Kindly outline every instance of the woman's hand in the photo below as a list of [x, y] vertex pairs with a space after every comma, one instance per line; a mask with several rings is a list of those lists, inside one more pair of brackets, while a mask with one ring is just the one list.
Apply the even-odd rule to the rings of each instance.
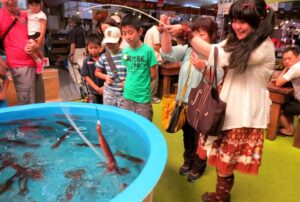
[[174, 25], [166, 25], [165, 24], [164, 29], [170, 33], [173, 37], [178, 37], [182, 36], [182, 26], [181, 24], [178, 24]]
[[162, 14], [161, 16], [160, 14], [160, 20], [159, 25], [163, 26], [166, 25], [170, 25], [170, 22], [168, 16], [166, 14]]
[[196, 54], [193, 50], [192, 52], [191, 55], [191, 61], [194, 67], [203, 72], [206, 66], [206, 62], [205, 60], [199, 59], [197, 53]]

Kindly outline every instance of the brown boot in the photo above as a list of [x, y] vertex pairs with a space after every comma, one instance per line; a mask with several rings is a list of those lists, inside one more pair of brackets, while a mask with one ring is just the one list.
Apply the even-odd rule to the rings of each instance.
[[232, 176], [224, 177], [217, 176], [217, 181], [216, 192], [207, 192], [202, 196], [202, 200], [206, 202], [230, 202], [230, 192], [232, 187], [234, 183], [234, 175], [230, 175]]

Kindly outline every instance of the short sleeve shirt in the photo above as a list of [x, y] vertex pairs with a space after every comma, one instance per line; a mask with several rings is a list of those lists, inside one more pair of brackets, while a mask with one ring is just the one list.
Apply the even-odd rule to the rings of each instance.
[[[87, 76], [91, 78], [96, 85], [100, 87], [103, 86], [104, 81], [95, 76], [95, 63], [91, 56], [89, 56], [84, 60], [81, 72], [81, 74], [84, 78], [85, 77]], [[98, 93], [90, 86], [88, 86], [90, 91], [92, 94], [97, 95]]]
[[40, 32], [41, 24], [40, 25], [40, 20], [47, 20], [47, 18], [44, 12], [41, 11], [37, 13], [32, 13], [31, 10], [28, 10], [28, 35], [34, 35], [36, 33]]
[[[27, 12], [25, 12], [21, 11], [20, 15], [16, 23], [9, 32], [3, 42], [6, 56], [6, 61], [9, 67], [11, 68], [29, 66], [34, 67], [35, 63], [33, 59], [26, 53], [25, 54], [24, 48], [26, 44], [28, 39], [27, 20]], [[2, 7], [0, 10], [0, 35], [1, 37], [13, 21], [14, 19], [9, 12], [8, 12], [6, 7]]]
[[85, 46], [84, 29], [80, 26], [75, 26], [70, 32], [70, 43], [75, 43], [75, 48], [84, 48]]
[[291, 81], [293, 86], [294, 92], [294, 96], [299, 102], [300, 100], [300, 62], [299, 62], [290, 67], [290, 68], [283, 76], [283, 78], [287, 80], [287, 81]]
[[[122, 50], [121, 50], [116, 54], [111, 54], [112, 59], [116, 67], [116, 73], [112, 72], [111, 68], [109, 65], [108, 61], [107, 61], [105, 53], [100, 56], [98, 61], [96, 63], [96, 67], [100, 69], [101, 69], [102, 72], [104, 72], [112, 78], [116, 77], [116, 74], [120, 80], [123, 81], [125, 80], [126, 76], [126, 68], [123, 64], [122, 66]], [[107, 87], [114, 91], [123, 91], [123, 87], [122, 87], [120, 82], [113, 82], [112, 85], [108, 86]]]
[[149, 103], [151, 100], [151, 85], [150, 87], [151, 79], [151, 73], [150, 68], [157, 64], [157, 61], [153, 49], [149, 46], [143, 43], [141, 46], [135, 49], [130, 48], [130, 47], [123, 49], [122, 54], [123, 54], [122, 59], [122, 64], [127, 68], [127, 74], [124, 88], [124, 92], [123, 96], [127, 99], [139, 103]]

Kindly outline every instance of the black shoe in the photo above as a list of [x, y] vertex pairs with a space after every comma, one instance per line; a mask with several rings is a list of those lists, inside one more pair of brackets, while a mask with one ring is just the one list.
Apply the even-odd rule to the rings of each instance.
[[151, 101], [152, 104], [158, 104], [162, 101], [157, 97], [153, 97]]
[[202, 176], [203, 172], [199, 172], [191, 170], [188, 174], [187, 179], [187, 181], [191, 182], [192, 183], [193, 183]]
[[191, 168], [190, 164], [186, 163], [185, 163], [180, 167], [179, 172], [179, 174], [182, 175], [187, 175], [191, 169]]

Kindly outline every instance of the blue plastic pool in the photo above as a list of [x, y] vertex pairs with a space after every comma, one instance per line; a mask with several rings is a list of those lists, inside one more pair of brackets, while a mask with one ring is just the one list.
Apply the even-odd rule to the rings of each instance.
[[[2, 166], [9, 156], [14, 163], [34, 170], [38, 170], [42, 173], [41, 177], [27, 179], [28, 188], [27, 192], [21, 191], [24, 186], [24, 179], [21, 174], [12, 178], [12, 184], [9, 189], [0, 195], [0, 201], [10, 199], [14, 201], [62, 201], [66, 200], [77, 201], [102, 201], [129, 202], [141, 201], [150, 193], [158, 181], [163, 171], [167, 157], [166, 143], [160, 131], [150, 122], [137, 114], [118, 108], [108, 106], [83, 103], [65, 103], [58, 103], [36, 104], [5, 108], [0, 110], [0, 150]], [[144, 161], [143, 164], [116, 156], [119, 167], [129, 170], [127, 174], [123, 175], [107, 172], [105, 166], [105, 158], [99, 158], [89, 147], [83, 146], [84, 142], [75, 131], [68, 133], [67, 138], [59, 144], [58, 148], [51, 148], [63, 134], [67, 133], [69, 121], [64, 114], [68, 114], [82, 133], [95, 145], [95, 149], [104, 157], [102, 150], [97, 146], [98, 140], [95, 127], [97, 119], [101, 120], [103, 132], [114, 154], [118, 151]], [[0, 183], [2, 187], [17, 172], [11, 165], [0, 171]], [[27, 145], [19, 145], [12, 141], [26, 142]], [[80, 177], [74, 177], [74, 173], [79, 173]]]

